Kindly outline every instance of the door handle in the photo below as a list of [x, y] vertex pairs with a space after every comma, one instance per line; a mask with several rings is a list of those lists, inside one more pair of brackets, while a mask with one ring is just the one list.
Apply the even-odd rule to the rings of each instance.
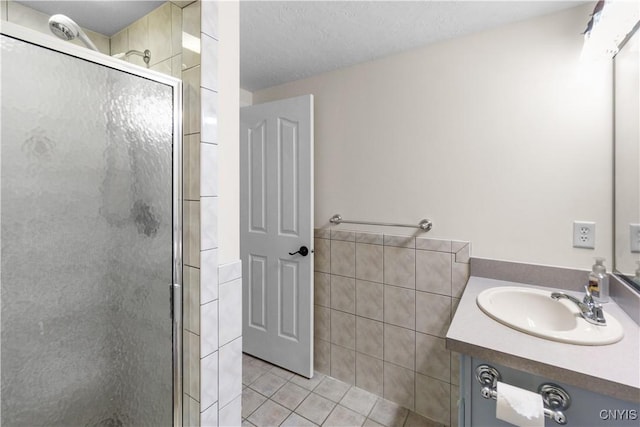
[[305, 246], [301, 246], [298, 251], [290, 253], [288, 254], [291, 255], [295, 255], [299, 253], [302, 256], [307, 256], [309, 252], [309, 249]]

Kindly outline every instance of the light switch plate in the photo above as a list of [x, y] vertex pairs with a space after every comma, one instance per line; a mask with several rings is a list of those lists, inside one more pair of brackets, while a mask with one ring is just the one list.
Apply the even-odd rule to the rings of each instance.
[[573, 247], [580, 248], [595, 249], [595, 222], [585, 221], [574, 221], [573, 226]]

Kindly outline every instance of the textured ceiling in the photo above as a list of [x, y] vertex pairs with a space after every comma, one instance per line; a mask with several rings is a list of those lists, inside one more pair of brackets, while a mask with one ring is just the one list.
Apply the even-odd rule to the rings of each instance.
[[32, 1], [18, 0], [19, 3], [49, 15], [58, 14], [67, 15], [82, 27], [107, 36], [111, 36], [143, 16], [160, 6], [164, 1], [141, 0], [137, 1], [128, 0], [106, 1], [99, 0], [67, 1], [50, 0], [46, 1]]
[[240, 5], [240, 83], [242, 88], [253, 91], [300, 79], [423, 46], [427, 44], [550, 13], [587, 3], [583, 1], [331, 1], [242, 1]]

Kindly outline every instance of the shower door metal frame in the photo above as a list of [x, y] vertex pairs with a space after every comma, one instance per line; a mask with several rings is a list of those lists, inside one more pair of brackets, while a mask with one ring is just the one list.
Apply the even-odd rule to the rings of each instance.
[[173, 427], [182, 427], [182, 283], [182, 104], [182, 80], [134, 65], [102, 53], [91, 50], [24, 27], [2, 20], [0, 27], [0, 33], [5, 36], [71, 56], [106, 67], [130, 74], [172, 87], [173, 97], [173, 138], [172, 142], [173, 164], [172, 212], [173, 222], [173, 283], [169, 284], [171, 298], [172, 328]]

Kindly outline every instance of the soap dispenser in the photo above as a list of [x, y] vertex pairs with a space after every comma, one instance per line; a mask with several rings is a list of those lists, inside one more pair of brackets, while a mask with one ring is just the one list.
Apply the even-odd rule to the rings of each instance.
[[589, 275], [589, 291], [596, 302], [601, 303], [605, 303], [609, 301], [609, 278], [604, 265], [605, 258], [595, 258], [595, 262]]

